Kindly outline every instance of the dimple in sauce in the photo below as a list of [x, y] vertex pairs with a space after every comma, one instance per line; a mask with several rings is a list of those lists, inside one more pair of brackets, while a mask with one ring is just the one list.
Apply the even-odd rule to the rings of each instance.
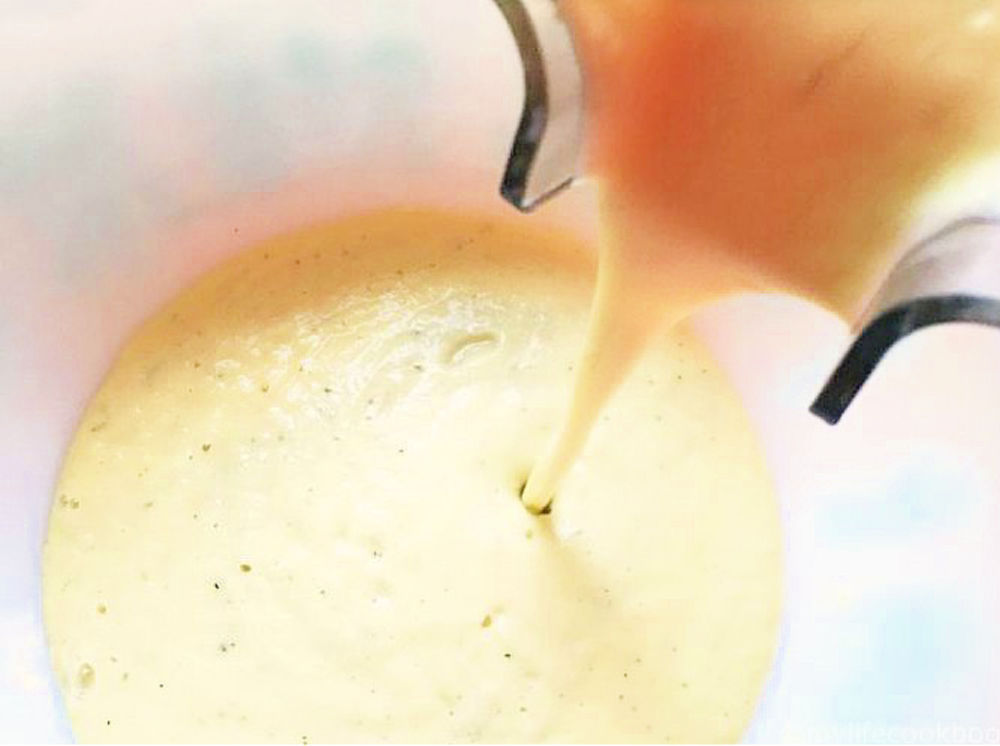
[[898, 254], [902, 233], [913, 223], [923, 198], [946, 187], [984, 156], [1000, 153], [1000, 3], [995, 0], [916, 0], [903, 4], [872, 0], [813, 2], [790, 0], [564, 0], [559, 4], [573, 30], [587, 85], [590, 169], [601, 183], [605, 233], [592, 324], [570, 411], [559, 435], [533, 473], [523, 497], [532, 510], [544, 509], [585, 441], [587, 430], [655, 326], [684, 318], [702, 303], [745, 290], [777, 290], [803, 295], [847, 317], [854, 316]]

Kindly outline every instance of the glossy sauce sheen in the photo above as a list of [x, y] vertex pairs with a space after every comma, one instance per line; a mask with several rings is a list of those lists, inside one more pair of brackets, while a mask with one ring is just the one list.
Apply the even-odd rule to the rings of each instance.
[[633, 372], [604, 410], [549, 516], [531, 516], [518, 499], [519, 488], [563, 414], [585, 332], [594, 270], [592, 252], [563, 235], [483, 218], [390, 210], [270, 242], [219, 268], [143, 326], [122, 353], [82, 419], [59, 482], [44, 559], [45, 615], [53, 658], [76, 736], [82, 741], [593, 741], [734, 740], [746, 729], [773, 655], [780, 597], [780, 540], [776, 504], [757, 443], [734, 392], [696, 340], [683, 331], [655, 333]]

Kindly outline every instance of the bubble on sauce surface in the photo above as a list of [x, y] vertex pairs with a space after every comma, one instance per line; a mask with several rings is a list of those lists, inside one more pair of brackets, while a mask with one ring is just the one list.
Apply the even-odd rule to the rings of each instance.
[[487, 354], [502, 343], [501, 335], [492, 331], [462, 333], [446, 344], [441, 356], [442, 362], [447, 365], [457, 365], [469, 362]]

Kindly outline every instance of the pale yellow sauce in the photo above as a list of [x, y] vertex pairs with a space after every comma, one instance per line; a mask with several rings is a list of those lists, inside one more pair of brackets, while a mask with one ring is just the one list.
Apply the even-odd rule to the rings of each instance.
[[777, 508], [758, 446], [735, 393], [698, 342], [684, 331], [651, 331], [647, 346], [614, 351], [637, 365], [600, 415], [580, 456], [568, 471], [551, 515], [533, 517], [518, 500], [519, 489], [565, 411], [568, 385], [584, 342], [594, 272], [592, 252], [562, 235], [476, 217], [397, 211], [372, 214], [274, 241], [219, 268], [144, 325], [126, 347], [84, 416], [64, 464], [44, 555], [45, 616], [54, 663], [76, 736], [83, 741], [667, 741], [735, 740], [749, 722], [773, 653], [779, 609], [781, 555]]

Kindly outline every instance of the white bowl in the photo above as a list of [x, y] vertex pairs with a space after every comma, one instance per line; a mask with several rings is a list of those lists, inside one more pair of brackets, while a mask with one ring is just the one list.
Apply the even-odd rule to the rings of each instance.
[[[6, 4], [0, 32], [0, 414], [0, 741], [61, 741], [71, 737], [50, 672], [40, 614], [40, 551], [54, 479], [80, 411], [131, 328], [200, 272], [251, 243], [307, 223], [378, 204], [416, 202], [508, 212], [495, 191], [521, 104], [520, 65], [506, 27], [490, 0], [229, 0], [63, 3], [51, 0]], [[726, 301], [695, 321], [732, 374], [761, 432], [781, 497], [787, 549], [785, 620], [778, 659], [748, 738], [766, 740], [967, 740], [1000, 738], [997, 543], [1000, 526], [1000, 335], [987, 329], [941, 328], [915, 335], [891, 354], [838, 428], [829, 428], [807, 414], [807, 406], [849, 338], [843, 323], [799, 300], [757, 297]], [[528, 219], [560, 222], [593, 239], [592, 197], [584, 187]]]

